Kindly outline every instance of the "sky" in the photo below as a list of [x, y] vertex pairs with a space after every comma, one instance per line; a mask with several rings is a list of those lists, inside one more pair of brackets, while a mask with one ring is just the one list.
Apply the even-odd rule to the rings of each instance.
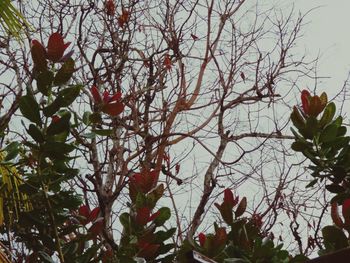
[[303, 13], [313, 8], [316, 8], [305, 18], [308, 23], [304, 28], [305, 34], [299, 41], [300, 46], [305, 48], [308, 54], [316, 56], [320, 53], [320, 59], [318, 65], [318, 75], [327, 78], [323, 78], [318, 85], [317, 89], [328, 92], [340, 89], [347, 77], [350, 67], [350, 17], [349, 13], [350, 7], [350, 0], [299, 0], [293, 1], [289, 0], [285, 2], [294, 2], [295, 8]]

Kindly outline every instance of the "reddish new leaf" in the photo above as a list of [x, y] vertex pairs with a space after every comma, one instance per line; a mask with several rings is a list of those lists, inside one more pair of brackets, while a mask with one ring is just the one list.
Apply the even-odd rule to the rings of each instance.
[[42, 44], [38, 41], [36, 40], [32, 40], [31, 45], [31, 53], [35, 68], [41, 72], [47, 70], [46, 51]]
[[88, 222], [92, 222], [95, 221], [98, 216], [100, 212], [100, 208], [98, 207], [94, 208], [90, 213], [88, 218]]
[[345, 226], [350, 227], [350, 199], [347, 199], [343, 202], [342, 207], [342, 214], [344, 218], [345, 223], [344, 221]]
[[56, 32], [51, 35], [48, 42], [47, 51], [47, 58], [53, 62], [58, 62], [62, 57], [66, 49], [70, 44], [70, 42], [66, 43], [65, 44], [63, 38], [60, 33]]
[[308, 115], [309, 113], [309, 98], [311, 97], [310, 93], [306, 90], [303, 90], [301, 93], [302, 108], [305, 114]]
[[341, 228], [343, 227], [343, 222], [339, 215], [338, 210], [338, 204], [335, 202], [334, 201], [331, 205], [331, 217], [333, 221], [333, 223], [337, 226]]
[[81, 218], [79, 220], [81, 224], [85, 225], [89, 222], [88, 219], [88, 218], [90, 214], [90, 210], [88, 206], [84, 205], [82, 206], [80, 206], [78, 210], [79, 216], [81, 216]]
[[116, 116], [123, 112], [124, 108], [124, 104], [120, 102], [114, 102], [116, 103], [111, 103], [105, 104], [102, 108], [102, 110], [103, 112], [112, 116]]
[[139, 251], [137, 255], [139, 257], [143, 258], [147, 260], [152, 260], [155, 256], [160, 246], [159, 244], [153, 244], [145, 242], [139, 242], [138, 245], [140, 250]]
[[204, 247], [206, 240], [206, 235], [205, 234], [201, 232], [200, 234], [199, 232], [198, 239], [199, 237], [199, 242], [202, 247]]
[[103, 229], [103, 218], [98, 218], [100, 219], [97, 219], [89, 229], [88, 232], [92, 234], [93, 237], [95, 237], [101, 233]]
[[143, 208], [139, 208], [136, 213], [136, 217], [135, 220], [138, 225], [143, 226], [147, 224], [149, 220], [151, 210], [147, 207], [141, 207]]
[[235, 206], [235, 200], [233, 194], [233, 192], [229, 189], [228, 188], [224, 190], [224, 203], [228, 204], [233, 207]]
[[102, 98], [100, 93], [97, 87], [94, 84], [90, 90], [91, 93], [93, 97], [95, 103], [98, 104], [102, 102]]

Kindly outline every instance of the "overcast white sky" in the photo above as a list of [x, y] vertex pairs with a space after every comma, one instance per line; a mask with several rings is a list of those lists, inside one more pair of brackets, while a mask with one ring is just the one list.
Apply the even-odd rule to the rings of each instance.
[[345, 80], [350, 69], [350, 0], [297, 0], [293, 1], [289, 0], [285, 2], [290, 2], [295, 4], [295, 8], [303, 13], [315, 7], [319, 7], [310, 13], [306, 20], [310, 22], [304, 29], [306, 34], [299, 40], [299, 44], [303, 45], [307, 51], [314, 55], [321, 54], [318, 70], [320, 76], [326, 76], [330, 78], [324, 79], [318, 86], [318, 90], [330, 91], [339, 90]]

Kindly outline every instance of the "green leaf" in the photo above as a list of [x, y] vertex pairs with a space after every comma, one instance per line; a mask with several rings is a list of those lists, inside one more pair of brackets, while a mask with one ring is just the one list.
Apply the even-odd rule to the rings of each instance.
[[318, 181], [318, 179], [316, 179], [312, 180], [309, 184], [307, 184], [305, 188], [310, 188], [315, 185]]
[[50, 135], [54, 135], [59, 134], [65, 131], [69, 131], [70, 123], [70, 119], [71, 115], [70, 112], [65, 112], [57, 122], [52, 121], [47, 130], [47, 134]]
[[46, 117], [50, 117], [54, 115], [60, 108], [64, 106], [64, 102], [62, 98], [63, 97], [57, 97], [52, 103], [43, 109], [43, 112]]
[[44, 262], [55, 263], [51, 257], [46, 253], [43, 251], [39, 251], [38, 253], [40, 257], [43, 261]]
[[296, 142], [293, 142], [291, 146], [292, 150], [296, 151], [297, 152], [302, 152], [307, 149], [312, 149], [312, 144], [308, 142], [298, 141], [294, 141]]
[[24, 117], [40, 126], [42, 125], [40, 116], [39, 107], [38, 103], [36, 101], [33, 96], [29, 95], [24, 95], [26, 96], [21, 97], [19, 105], [20, 110]]
[[336, 250], [338, 250], [349, 246], [349, 244], [346, 236], [343, 231], [339, 228], [335, 226], [327, 226], [322, 229], [322, 232], [325, 243], [326, 248], [333, 248]]
[[45, 71], [41, 73], [40, 73], [36, 79], [37, 83], [37, 87], [38, 89], [43, 95], [48, 96], [49, 92], [50, 91], [53, 79], [53, 73], [50, 71]]
[[60, 86], [68, 82], [72, 76], [75, 69], [74, 70], [75, 63], [73, 59], [72, 58], [68, 58], [64, 63], [55, 76], [54, 81], [54, 85], [59, 86]]
[[290, 117], [295, 127], [299, 129], [305, 128], [305, 121], [303, 117], [301, 115], [298, 109], [294, 105], [293, 110], [293, 111]]
[[172, 228], [167, 231], [163, 231], [161, 230], [155, 233], [154, 232], [154, 237], [157, 243], [163, 242], [168, 239], [172, 237], [175, 233], [176, 232], [176, 228]]
[[125, 212], [126, 213], [121, 214], [119, 217], [119, 219], [124, 228], [129, 229], [130, 227], [130, 216], [129, 214]]
[[88, 112], [84, 112], [82, 121], [83, 121], [84, 124], [88, 126], [88, 124], [89, 126], [91, 122], [90, 120], [91, 112], [87, 111]]
[[329, 184], [331, 185], [326, 185], [325, 187], [329, 192], [334, 193], [340, 193], [345, 192], [345, 189], [341, 186], [337, 184]]
[[335, 104], [332, 102], [327, 105], [321, 118], [319, 123], [320, 127], [324, 127], [325, 126], [331, 122], [335, 114], [336, 108]]
[[59, 158], [63, 157], [63, 155], [67, 154], [75, 149], [75, 148], [73, 145], [64, 143], [62, 142], [46, 142], [42, 147], [43, 151], [48, 157]]
[[319, 138], [320, 142], [328, 142], [334, 140], [336, 138], [338, 130], [338, 127], [334, 124], [330, 124], [332, 125], [328, 125], [321, 133]]
[[41, 131], [36, 125], [32, 124], [31, 125], [30, 123], [29, 128], [27, 131], [30, 136], [37, 142], [39, 143], [43, 143], [44, 141], [45, 140], [43, 135]]
[[98, 249], [101, 247], [102, 243], [98, 243], [100, 244], [95, 244], [89, 247], [82, 256], [78, 257], [75, 262], [80, 263], [87, 263], [91, 262], [91, 259], [95, 256], [96, 256]]
[[62, 90], [58, 93], [58, 97], [61, 97], [63, 101], [62, 106], [68, 107], [69, 106], [70, 106], [79, 95], [82, 87], [81, 85], [76, 85]]
[[20, 143], [16, 142], [11, 142], [11, 143], [7, 145], [4, 149], [4, 150], [7, 153], [5, 158], [4, 161], [9, 161], [13, 159], [18, 155], [19, 151], [19, 149]]
[[236, 210], [235, 213], [236, 218], [241, 216], [245, 212], [247, 205], [247, 201], [246, 197], [243, 197]]
[[171, 216], [171, 212], [169, 208], [167, 207], [163, 207], [159, 209], [160, 214], [158, 216], [154, 221], [154, 222], [156, 226], [160, 226], [164, 224]]
[[102, 136], [108, 136], [112, 135], [114, 131], [112, 130], [114, 129], [92, 129], [91, 131], [96, 134]]

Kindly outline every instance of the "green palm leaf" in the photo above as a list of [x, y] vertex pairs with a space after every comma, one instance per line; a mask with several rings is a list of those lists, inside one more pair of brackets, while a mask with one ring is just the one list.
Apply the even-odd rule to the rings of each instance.
[[7, 34], [15, 36], [16, 38], [20, 38], [20, 34], [23, 30], [25, 26], [29, 26], [29, 24], [18, 10], [11, 4], [10, 0], [0, 0], [0, 25], [4, 30]]

